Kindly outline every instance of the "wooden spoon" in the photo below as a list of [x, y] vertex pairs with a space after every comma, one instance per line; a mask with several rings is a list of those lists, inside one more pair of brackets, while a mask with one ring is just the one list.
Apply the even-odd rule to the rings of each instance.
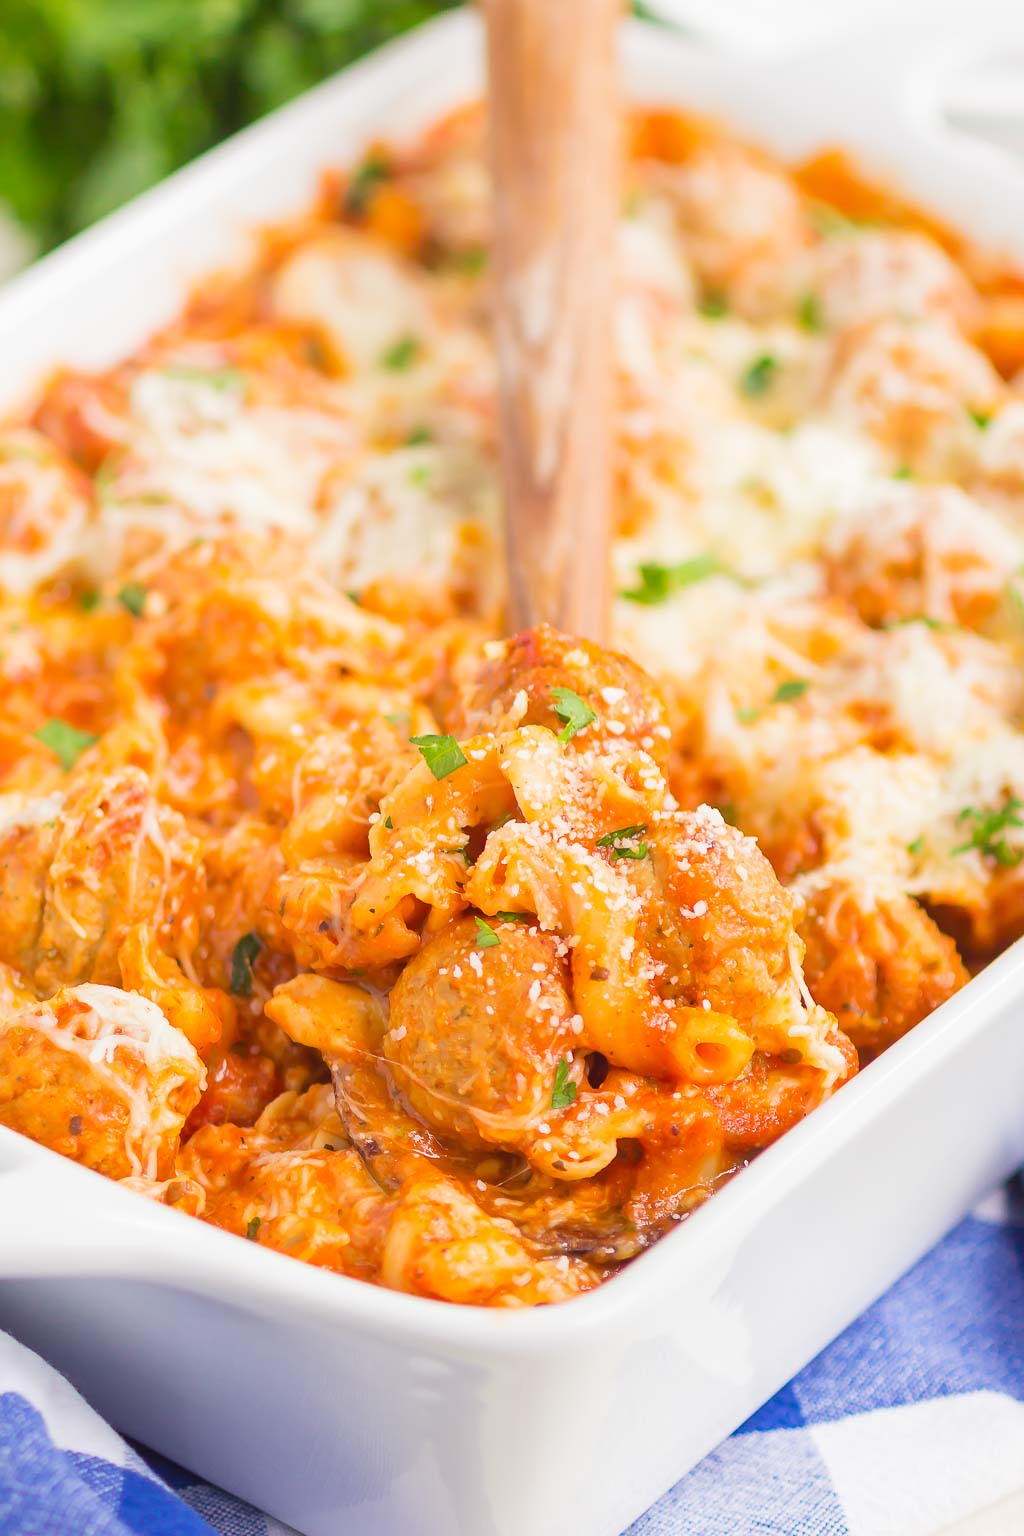
[[611, 328], [620, 186], [621, 132], [614, 51], [622, 0], [483, 0], [487, 25], [494, 208], [494, 301], [499, 378], [510, 624], [514, 630], [544, 621], [600, 641], [606, 636], [610, 595], [609, 551], [611, 492]]

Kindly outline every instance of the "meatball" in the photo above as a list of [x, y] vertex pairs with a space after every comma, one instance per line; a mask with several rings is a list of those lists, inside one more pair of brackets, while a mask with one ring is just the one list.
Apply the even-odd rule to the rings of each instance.
[[714, 142], [700, 146], [681, 168], [664, 171], [660, 179], [676, 200], [687, 254], [708, 291], [727, 297], [731, 305], [749, 318], [762, 318], [788, 306], [796, 267], [811, 238], [801, 196], [792, 179], [755, 151], [734, 143]]
[[[491, 185], [486, 162], [485, 119], [480, 107], [472, 106], [451, 113], [430, 129], [409, 160], [395, 168], [393, 186], [412, 200], [423, 221], [426, 238], [448, 256], [461, 255], [476, 259], [489, 245], [491, 233]], [[379, 191], [371, 205], [371, 214], [375, 214]], [[379, 228], [379, 220], [374, 216], [372, 223]]]
[[976, 452], [977, 427], [971, 415], [991, 415], [1000, 403], [1003, 386], [987, 358], [949, 326], [929, 319], [913, 325], [897, 319], [888, 319], [854, 328], [841, 339], [826, 400], [833, 414], [875, 438], [900, 466], [934, 478], [955, 478], [972, 464]]
[[[142, 770], [129, 766], [107, 773], [97, 770], [81, 771], [66, 798], [56, 796], [24, 809], [0, 836], [0, 853], [6, 868], [4, 913], [0, 921], [0, 959], [16, 967], [43, 992], [84, 980], [116, 985], [121, 979], [117, 953], [130, 928], [143, 921], [158, 926], [181, 914], [198, 887], [198, 844], [179, 815], [158, 804]], [[177, 923], [176, 939], [183, 940], [182, 922]]]
[[412, 1108], [440, 1132], [454, 1134], [469, 1142], [514, 1145], [528, 1123], [550, 1107], [557, 1065], [571, 1050], [573, 1009], [568, 992], [568, 971], [555, 938], [498, 918], [478, 929], [476, 919], [464, 918], [448, 925], [409, 962], [391, 993], [390, 1027], [384, 1038], [384, 1052], [395, 1070], [395, 1080]]
[[837, 522], [826, 544], [826, 572], [830, 590], [850, 602], [865, 622], [878, 627], [919, 617], [980, 629], [1002, 604], [1008, 577], [1022, 565], [1024, 546], [994, 515], [952, 486], [895, 486], [880, 499], [866, 503], [852, 516]]
[[754, 840], [726, 823], [719, 813], [707, 806], [657, 825], [648, 838], [657, 900], [651, 908], [652, 931], [649, 936], [652, 952], [666, 961], [680, 996], [692, 1004], [707, 1000], [711, 1008], [739, 1019], [749, 1019], [766, 1004], [791, 974], [791, 950], [794, 928], [793, 902]]
[[805, 977], [815, 1000], [836, 1014], [842, 1029], [868, 1059], [896, 1040], [963, 986], [969, 977], [953, 940], [939, 930], [934, 921], [912, 898], [897, 892], [877, 899], [870, 892], [837, 882], [811, 896], [798, 926], [806, 944]]
[[819, 300], [822, 322], [829, 330], [840, 330], [885, 317], [943, 318], [959, 329], [969, 329], [977, 317], [978, 297], [961, 271], [935, 242], [921, 233], [905, 230], [862, 229], [821, 241], [811, 256], [809, 290]]
[[111, 987], [89, 984], [62, 990], [48, 1002], [27, 1004], [0, 1021], [0, 1122], [46, 1146], [111, 1177], [169, 1177], [183, 1124], [198, 1100], [206, 1079], [202, 1061], [185, 1036], [167, 1022], [159, 1007], [138, 995]]
[[271, 302], [274, 315], [281, 320], [316, 329], [330, 362], [340, 370], [372, 368], [407, 336], [422, 337], [429, 326], [429, 310], [424, 288], [414, 268], [403, 261], [389, 246], [360, 231], [338, 227], [302, 244], [283, 264], [274, 280]]
[[563, 697], [555, 692], [562, 688], [578, 696], [594, 713], [595, 719], [571, 739], [589, 747], [600, 742], [627, 740], [638, 744], [662, 766], [666, 764], [669, 734], [664, 704], [653, 680], [628, 658], [542, 624], [495, 646], [493, 656], [485, 664], [455, 715], [452, 727], [457, 735], [502, 731], [525, 724], [542, 725], [561, 733], [565, 723], [554, 707]]

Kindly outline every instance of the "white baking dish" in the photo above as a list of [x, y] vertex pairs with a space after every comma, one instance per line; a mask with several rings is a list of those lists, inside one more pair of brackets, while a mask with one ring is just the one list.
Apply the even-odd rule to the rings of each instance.
[[[1024, 950], [1018, 945], [738, 1177], [680, 1229], [602, 1290], [549, 1310], [508, 1314], [452, 1308], [310, 1269], [133, 1195], [0, 1129], [0, 1323], [56, 1362], [118, 1426], [314, 1536], [613, 1536], [780, 1385], [941, 1235], [981, 1192], [1024, 1160]], [[470, 16], [437, 22], [269, 119], [39, 265], [0, 296], [0, 404], [17, 400], [54, 362], [106, 363], [174, 313], [194, 277], [244, 250], [244, 229], [298, 209], [312, 193], [319, 168], [354, 156], [370, 137], [410, 132], [479, 87], [479, 31]], [[936, 75], [903, 33], [765, 65], [709, 55], [664, 32], [634, 24], [624, 41], [632, 94], [708, 110], [786, 154], [838, 142], [948, 217], [1024, 257], [1021, 177], [994, 149], [946, 136], [929, 108]]]

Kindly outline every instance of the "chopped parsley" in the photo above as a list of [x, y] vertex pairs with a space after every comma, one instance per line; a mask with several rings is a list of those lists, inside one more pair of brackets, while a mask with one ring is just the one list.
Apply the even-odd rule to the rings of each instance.
[[467, 760], [455, 737], [449, 735], [425, 734], [409, 738], [412, 745], [416, 746], [434, 778], [439, 781], [466, 764]]
[[708, 319], [719, 319], [728, 314], [728, 303], [722, 294], [708, 292], [701, 300], [698, 307], [700, 315]]
[[738, 721], [745, 724], [752, 723], [760, 717], [761, 711], [758, 707], [744, 706], [736, 709], [736, 717]]
[[568, 1079], [570, 1064], [567, 1059], [561, 1058], [556, 1067], [553, 1089], [551, 1099], [551, 1109], [564, 1109], [574, 1103], [577, 1095], [577, 1085]]
[[432, 478], [432, 466], [428, 464], [419, 464], [411, 467], [408, 472], [408, 482], [414, 486], [425, 487], [429, 485]]
[[453, 252], [449, 258], [451, 266], [462, 273], [469, 276], [479, 275], [487, 266], [489, 258], [487, 248], [480, 246], [472, 246], [460, 251]]
[[361, 215], [366, 212], [373, 194], [381, 183], [389, 178], [391, 171], [390, 163], [380, 151], [371, 151], [353, 173], [346, 190], [344, 202], [345, 210], [350, 214]]
[[263, 947], [261, 939], [254, 932], [247, 932], [237, 942], [232, 952], [230, 986], [231, 994], [247, 997], [252, 996], [252, 963]]
[[911, 842], [907, 844], [907, 852], [913, 857], [918, 857], [924, 850], [925, 839], [922, 833]]
[[238, 369], [232, 367], [210, 370], [182, 365], [171, 365], [160, 371], [167, 377], [187, 383], [199, 383], [221, 392], [243, 393], [247, 386], [246, 375]]
[[135, 617], [141, 617], [144, 611], [147, 595], [146, 588], [138, 582], [130, 582], [122, 586], [118, 593], [118, 601], [127, 611]]
[[385, 820], [384, 825], [387, 830], [393, 830], [393, 823], [392, 818], [389, 813]]
[[508, 923], [517, 923], [530, 921], [529, 914], [507, 911], [500, 911], [495, 914], [497, 921]]
[[807, 206], [808, 214], [818, 233], [824, 236], [847, 235], [853, 232], [863, 221], [852, 219], [831, 204], [817, 199], [809, 199]]
[[100, 592], [93, 587], [82, 592], [79, 598], [79, 606], [82, 611], [86, 613], [93, 612], [100, 604], [102, 600]]
[[580, 731], [595, 721], [597, 717], [592, 708], [573, 691], [562, 687], [555, 687], [552, 691], [554, 713], [564, 722], [562, 730], [558, 732], [558, 740], [564, 744], [570, 740]]
[[765, 394], [771, 387], [774, 382], [779, 365], [776, 356], [765, 352], [753, 360], [739, 378], [740, 391], [750, 398], [757, 398]]
[[932, 631], [949, 631], [959, 627], [923, 613], [917, 613], [886, 622], [882, 627], [886, 630], [905, 627], [914, 624], [921, 624]]
[[967, 413], [975, 425], [980, 430], [985, 430], [990, 424], [992, 420], [992, 413], [976, 409], [972, 407], [967, 407]]
[[649, 850], [647, 843], [642, 842], [634, 847], [626, 846], [612, 848], [611, 853], [611, 858], [613, 862], [624, 859], [635, 861], [640, 861], [647, 857]]
[[647, 856], [649, 849], [645, 842], [635, 842], [647, 832], [646, 823], [622, 828], [604, 835], [597, 840], [596, 846], [609, 848], [612, 862], [622, 859], [641, 860]]
[[1024, 857], [1024, 850], [1013, 848], [1002, 834], [1008, 829], [1024, 827], [1024, 821], [1019, 814], [1024, 808], [1024, 802], [1011, 794], [1002, 807], [990, 811], [970, 806], [964, 807], [958, 814], [956, 820], [959, 825], [970, 824], [970, 840], [952, 849], [953, 856], [976, 850], [1006, 869], [1016, 867]]
[[500, 937], [491, 926], [481, 917], [477, 916], [474, 919], [477, 928], [476, 943], [476, 948], [491, 948], [500, 944]]
[[262, 1219], [258, 1216], [255, 1216], [249, 1220], [246, 1229], [245, 1236], [248, 1241], [257, 1241], [259, 1229], [262, 1223]]
[[790, 702], [802, 697], [810, 685], [806, 679], [793, 678], [785, 680], [779, 684], [771, 698], [772, 704]]
[[61, 719], [54, 718], [49, 720], [33, 734], [37, 740], [55, 753], [66, 772], [70, 770], [84, 751], [96, 743], [98, 739], [97, 735], [79, 730]]
[[912, 467], [906, 464], [902, 464], [893, 471], [892, 478], [904, 480], [909, 480], [914, 478]]
[[383, 717], [386, 722], [397, 729], [407, 730], [412, 718], [405, 712], [394, 712], [392, 713], [385, 713]]
[[414, 428], [408, 435], [405, 440], [406, 446], [421, 446], [429, 444], [433, 441], [433, 434], [427, 426], [421, 425]]
[[812, 292], [807, 292], [800, 300], [797, 313], [798, 322], [804, 330], [813, 333], [821, 332], [824, 324], [821, 304], [817, 295]]
[[400, 338], [383, 353], [380, 360], [383, 367], [391, 371], [404, 371], [410, 368], [419, 358], [422, 348], [420, 340], [415, 335], [407, 334]]
[[1007, 596], [1018, 618], [1024, 620], [1024, 571], [1024, 567], [1020, 567], [1008, 580], [1006, 586]]
[[638, 586], [623, 590], [618, 595], [633, 602], [651, 606], [661, 604], [678, 591], [724, 572], [724, 568], [718, 558], [709, 552], [675, 564], [668, 565], [655, 562], [645, 562], [638, 566]]

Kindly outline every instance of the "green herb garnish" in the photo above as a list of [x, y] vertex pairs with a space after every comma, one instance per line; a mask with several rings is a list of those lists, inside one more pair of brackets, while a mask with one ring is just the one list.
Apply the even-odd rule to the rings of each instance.
[[577, 1093], [577, 1085], [569, 1079], [570, 1062], [562, 1057], [556, 1067], [553, 1089], [551, 1099], [551, 1108], [556, 1110], [566, 1108], [576, 1101]]
[[1024, 581], [1024, 567], [1020, 567], [1006, 582], [1006, 594], [1018, 618], [1024, 620], [1024, 590], [1022, 590], [1022, 581]]
[[596, 841], [596, 846], [609, 848], [612, 862], [622, 859], [641, 860], [646, 857], [649, 851], [648, 846], [645, 842], [640, 842], [633, 846], [627, 846], [647, 832], [646, 823], [622, 828], [604, 835]]
[[645, 562], [638, 566], [639, 584], [634, 588], [620, 591], [619, 596], [634, 602], [652, 606], [661, 604], [678, 591], [724, 572], [724, 568], [716, 555], [705, 553], [675, 564], [668, 565], [655, 562]]
[[592, 708], [573, 691], [562, 687], [552, 688], [554, 713], [565, 723], [562, 730], [558, 732], [558, 740], [564, 744], [570, 740], [580, 731], [595, 721], [597, 717]]
[[262, 1223], [262, 1219], [258, 1216], [254, 1216], [247, 1224], [245, 1235], [246, 1239], [250, 1241], [257, 1241], [259, 1229]]
[[464, 274], [470, 276], [478, 275], [487, 266], [489, 257], [486, 247], [476, 246], [451, 253], [449, 260], [452, 267]]
[[993, 418], [991, 412], [982, 411], [971, 407], [967, 407], [967, 413], [975, 425], [981, 430], [985, 430], [990, 424]]
[[807, 292], [800, 300], [797, 313], [798, 321], [802, 328], [811, 333], [818, 333], [822, 331], [824, 326], [823, 316], [821, 303], [817, 295], [812, 292]]
[[405, 440], [406, 446], [419, 446], [430, 444], [433, 440], [433, 435], [430, 429], [423, 424], [414, 428], [408, 435]]
[[93, 612], [100, 604], [102, 600], [100, 592], [95, 589], [87, 589], [80, 594], [79, 601], [79, 606], [82, 611], [86, 613]]
[[247, 997], [252, 996], [252, 964], [262, 947], [262, 941], [254, 932], [247, 932], [237, 942], [232, 952], [230, 989], [232, 994]]
[[1005, 868], [1016, 867], [1024, 857], [1024, 850], [1013, 848], [1002, 835], [1007, 829], [1024, 827], [1024, 822], [1019, 814], [1024, 808], [1024, 802], [1010, 794], [1002, 808], [988, 811], [969, 806], [959, 812], [956, 819], [958, 824], [972, 823], [969, 840], [951, 850], [954, 856], [975, 849]]
[[700, 301], [698, 307], [699, 312], [705, 319], [719, 319], [728, 314], [729, 305], [723, 295], [715, 293], [708, 293]]
[[739, 389], [750, 398], [757, 398], [765, 394], [773, 384], [779, 366], [777, 358], [771, 354], [765, 353], [754, 359], [739, 378]]
[[925, 839], [922, 833], [911, 842], [907, 844], [907, 852], [913, 857], [918, 857], [923, 851], [925, 843]]
[[388, 179], [391, 173], [390, 162], [379, 152], [370, 152], [353, 173], [346, 190], [344, 202], [345, 208], [350, 214], [361, 215], [365, 213], [373, 193], [382, 182]]
[[435, 779], [440, 780], [467, 764], [467, 760], [455, 737], [449, 735], [426, 734], [409, 738], [411, 744], [417, 747], [423, 759]]
[[807, 206], [808, 214], [817, 231], [823, 236], [848, 235], [854, 232], [863, 221], [854, 220], [845, 215], [832, 205], [817, 199], [809, 199]]
[[83, 752], [96, 743], [98, 739], [97, 735], [79, 730], [62, 720], [54, 718], [47, 721], [43, 726], [33, 733], [36, 739], [51, 750], [58, 757], [65, 771], [69, 771], [74, 765]]
[[147, 594], [145, 587], [137, 582], [130, 582], [121, 587], [118, 593], [118, 600], [125, 609], [135, 617], [141, 617], [144, 611]]
[[421, 343], [418, 338], [412, 335], [405, 335], [399, 339], [383, 353], [380, 360], [383, 367], [391, 371], [406, 371], [417, 361], [421, 351]]
[[930, 630], [939, 631], [948, 631], [958, 627], [929, 615], [921, 613], [906, 616], [886, 622], [882, 627], [888, 630], [904, 627], [914, 624], [921, 624]]
[[481, 917], [477, 916], [474, 919], [477, 928], [476, 943], [476, 948], [490, 948], [500, 944], [500, 937], [491, 926]]
[[529, 914], [507, 911], [500, 911], [495, 914], [496, 919], [501, 922], [508, 923], [515, 923], [528, 922], [531, 920]]
[[791, 702], [801, 697], [808, 690], [809, 682], [805, 679], [794, 678], [785, 680], [779, 684], [772, 696], [771, 704]]
[[200, 383], [221, 392], [243, 392], [247, 383], [246, 375], [236, 368], [226, 367], [219, 369], [208, 370], [184, 365], [170, 365], [161, 370], [164, 376], [184, 382]]

